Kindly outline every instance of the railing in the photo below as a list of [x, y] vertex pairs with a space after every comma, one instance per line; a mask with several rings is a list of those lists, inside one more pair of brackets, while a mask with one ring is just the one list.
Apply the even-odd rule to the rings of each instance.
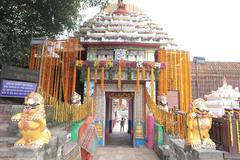
[[151, 97], [147, 91], [147, 104], [150, 110], [153, 114], [154, 116], [155, 122], [157, 122], [164, 126], [165, 132], [169, 134], [177, 136], [183, 139], [186, 139], [187, 137], [187, 113], [179, 111], [174, 111], [168, 112], [162, 109], [161, 108], [160, 106], [156, 105], [152, 98]]
[[231, 154], [239, 154], [240, 152], [240, 132], [239, 127], [240, 121], [239, 117], [240, 117], [239, 111], [226, 111], [225, 115], [223, 117], [219, 118], [213, 118], [212, 123], [212, 127], [210, 131], [210, 136], [211, 138], [216, 144], [217, 149], [229, 152]]

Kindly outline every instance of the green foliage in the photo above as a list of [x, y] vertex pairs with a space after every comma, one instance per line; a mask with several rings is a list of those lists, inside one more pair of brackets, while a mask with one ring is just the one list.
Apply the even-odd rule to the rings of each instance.
[[99, 6], [99, 5], [103, 7], [107, 4], [108, 0], [1, 0], [0, 3], [0, 64], [5, 64], [24, 67], [28, 66], [28, 61], [30, 49], [30, 42], [32, 37], [40, 37], [47, 36], [51, 39], [65, 30], [70, 31], [75, 29], [77, 23], [81, 16], [79, 13], [80, 10], [87, 7]]

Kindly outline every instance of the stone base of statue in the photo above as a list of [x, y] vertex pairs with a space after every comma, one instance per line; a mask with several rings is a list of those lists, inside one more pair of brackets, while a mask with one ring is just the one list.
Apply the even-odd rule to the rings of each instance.
[[159, 146], [155, 146], [154, 149], [160, 158], [160, 159], [169, 160], [217, 160], [222, 160], [224, 159], [223, 154], [223, 152], [213, 149], [201, 149], [197, 150], [185, 147], [185, 141], [181, 139], [173, 138], [172, 137], [168, 139], [168, 144]]
[[51, 131], [53, 135], [49, 142], [49, 144], [45, 144], [40, 148], [35, 148], [31, 146], [13, 146], [13, 145], [18, 138], [19, 137], [5, 138], [5, 140], [0, 140], [0, 159], [3, 160], [58, 160], [67, 159], [76, 160], [80, 159], [79, 149], [77, 144], [76, 142], [72, 142], [67, 139], [67, 132], [65, 128], [65, 127], [61, 128], [56, 128], [51, 130]]

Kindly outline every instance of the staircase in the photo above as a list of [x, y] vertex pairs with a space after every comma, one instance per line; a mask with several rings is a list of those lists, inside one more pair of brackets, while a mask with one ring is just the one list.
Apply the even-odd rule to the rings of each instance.
[[3, 137], [8, 136], [7, 129], [8, 128], [10, 123], [11, 123], [11, 113], [12, 105], [6, 104], [0, 104], [0, 125], [1, 123], [0, 128], [0, 137]]

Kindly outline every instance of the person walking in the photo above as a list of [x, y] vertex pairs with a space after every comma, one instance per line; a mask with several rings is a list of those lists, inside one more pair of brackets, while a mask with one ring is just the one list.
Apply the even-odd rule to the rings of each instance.
[[92, 156], [96, 149], [97, 143], [97, 134], [96, 129], [94, 124], [92, 124], [93, 120], [93, 118], [92, 116], [88, 116], [85, 121], [83, 125], [82, 125], [78, 131], [78, 142], [80, 149], [81, 155], [81, 159], [84, 160], [92, 160]]
[[124, 133], [124, 128], [125, 120], [126, 119], [122, 118], [120, 124], [120, 132], [122, 132], [123, 131]]

